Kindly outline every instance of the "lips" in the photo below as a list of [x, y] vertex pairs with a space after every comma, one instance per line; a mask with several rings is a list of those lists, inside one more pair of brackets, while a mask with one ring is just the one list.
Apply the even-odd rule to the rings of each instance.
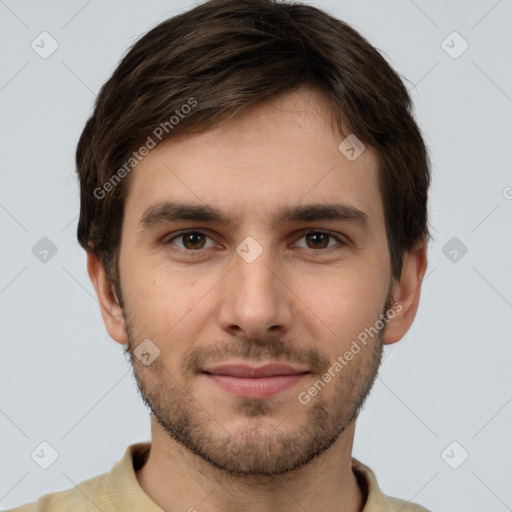
[[241, 398], [250, 399], [268, 399], [294, 386], [311, 372], [307, 370], [293, 367], [285, 364], [271, 363], [256, 368], [247, 365], [233, 364], [229, 365], [227, 364], [209, 368], [202, 371], [203, 374], [210, 379], [222, 389]]
[[309, 372], [307, 370], [295, 368], [286, 364], [272, 363], [257, 368], [246, 365], [222, 365], [203, 370], [206, 373], [217, 375], [225, 375], [243, 378], [257, 378], [287, 375], [295, 375]]

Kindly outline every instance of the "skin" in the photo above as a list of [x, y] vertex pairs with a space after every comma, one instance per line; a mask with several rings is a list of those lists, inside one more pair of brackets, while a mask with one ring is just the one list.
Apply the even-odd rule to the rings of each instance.
[[[88, 254], [88, 271], [99, 298], [104, 321], [111, 338], [128, 347], [141, 394], [151, 409], [152, 447], [147, 463], [136, 473], [140, 486], [165, 511], [196, 510], [253, 512], [295, 510], [300, 506], [311, 512], [330, 510], [361, 511], [366, 498], [350, 465], [356, 418], [376, 376], [384, 344], [396, 343], [407, 333], [415, 317], [427, 263], [425, 243], [405, 255], [400, 281], [392, 281], [383, 205], [377, 185], [377, 166], [374, 149], [369, 146], [355, 161], [349, 161], [337, 148], [342, 139], [326, 123], [326, 107], [320, 93], [304, 89], [252, 106], [209, 132], [170, 139], [143, 158], [131, 175], [123, 223], [119, 267], [124, 309], [120, 308], [114, 289], [96, 255]], [[207, 365], [241, 361], [257, 367], [268, 361], [281, 361], [311, 371], [292, 387], [268, 399], [243, 399], [227, 392], [199, 371]], [[162, 200], [179, 200], [212, 205], [240, 217], [232, 228], [216, 222], [181, 221], [144, 227], [139, 223], [146, 209]], [[325, 220], [274, 224], [274, 213], [280, 206], [340, 201], [365, 212], [369, 219], [368, 231], [353, 222]], [[393, 302], [402, 307], [377, 335], [306, 405], [297, 400], [299, 392], [308, 390], [365, 329], [373, 325]], [[148, 367], [132, 355], [137, 345], [149, 338], [161, 353]], [[263, 251], [251, 264], [241, 258], [235, 249], [250, 235]], [[320, 239], [305, 235], [304, 229], [327, 232], [337, 238]], [[182, 229], [199, 230], [195, 238], [172, 237]]]

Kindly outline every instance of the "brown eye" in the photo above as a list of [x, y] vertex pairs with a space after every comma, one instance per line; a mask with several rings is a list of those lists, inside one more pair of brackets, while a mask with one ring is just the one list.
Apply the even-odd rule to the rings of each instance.
[[324, 233], [310, 233], [306, 235], [306, 240], [309, 240], [312, 244], [315, 249], [319, 248], [323, 248], [327, 247], [328, 243], [329, 235], [328, 235]]
[[[201, 232], [197, 231], [185, 231], [177, 234], [171, 238], [168, 239], [163, 243], [168, 244], [176, 245], [180, 248], [186, 251], [197, 251], [205, 248], [206, 239], [211, 238]], [[182, 244], [180, 245], [173, 241], [178, 240]]]
[[[186, 249], [193, 250], [201, 249], [204, 244], [204, 236], [201, 234], [192, 232], [181, 235], [182, 240]], [[201, 243], [201, 238], [203, 238], [203, 243]]]
[[306, 249], [315, 249], [313, 250], [330, 248], [336, 245], [335, 243], [330, 245], [329, 244], [331, 240], [339, 244], [343, 245], [343, 242], [337, 237], [329, 233], [321, 231], [311, 231], [304, 234], [301, 238], [306, 240]]

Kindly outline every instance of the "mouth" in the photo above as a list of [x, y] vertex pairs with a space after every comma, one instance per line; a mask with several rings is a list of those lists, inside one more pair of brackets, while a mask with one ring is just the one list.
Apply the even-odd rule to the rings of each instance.
[[209, 368], [202, 371], [201, 373], [211, 380], [222, 389], [241, 398], [254, 399], [264, 399], [272, 397], [293, 387], [307, 375], [312, 373], [305, 369], [297, 368], [284, 364], [272, 363], [258, 367], [254, 367], [247, 365], [235, 364], [229, 365], [227, 364]]

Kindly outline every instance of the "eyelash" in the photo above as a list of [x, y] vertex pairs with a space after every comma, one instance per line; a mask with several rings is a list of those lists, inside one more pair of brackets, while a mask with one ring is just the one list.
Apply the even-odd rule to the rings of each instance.
[[[316, 234], [323, 234], [328, 236], [338, 242], [339, 247], [334, 246], [321, 249], [308, 249], [313, 252], [331, 252], [331, 250], [335, 250], [347, 245], [349, 244], [339, 237], [328, 231], [313, 229], [308, 229], [300, 233], [302, 233], [299, 239], [313, 233]], [[172, 234], [164, 238], [162, 242], [165, 245], [173, 245], [172, 241], [185, 235], [190, 234], [200, 234], [208, 238], [213, 238], [201, 230], [189, 229], [187, 230], [183, 230]], [[188, 255], [197, 255], [208, 248], [204, 249], [190, 250], [174, 246], [176, 250]]]

